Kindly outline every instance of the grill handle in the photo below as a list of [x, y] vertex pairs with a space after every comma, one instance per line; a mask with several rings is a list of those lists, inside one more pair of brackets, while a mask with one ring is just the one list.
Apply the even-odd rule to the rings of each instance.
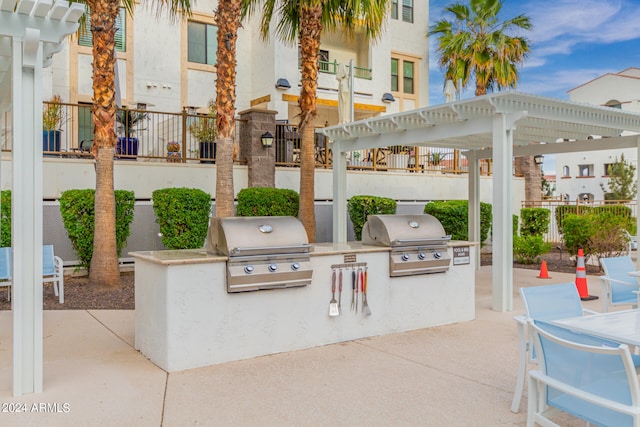
[[244, 253], [257, 254], [276, 254], [284, 252], [307, 252], [311, 249], [311, 244], [300, 244], [298, 245], [272, 246], [268, 247], [240, 247], [232, 249], [230, 252], [233, 255], [240, 255]]
[[447, 235], [439, 238], [423, 239], [397, 239], [392, 242], [392, 245], [401, 244], [409, 244], [413, 245], [424, 244], [437, 244], [442, 242], [451, 240], [451, 235]]

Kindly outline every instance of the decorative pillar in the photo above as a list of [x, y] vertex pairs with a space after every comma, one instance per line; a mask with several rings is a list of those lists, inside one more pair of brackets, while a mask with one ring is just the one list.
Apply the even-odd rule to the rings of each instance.
[[[275, 118], [278, 111], [259, 109], [249, 109], [238, 113], [241, 121], [240, 138], [240, 160], [247, 163], [248, 167], [248, 183], [249, 187], [275, 187], [275, 154], [278, 141], [275, 140], [276, 130]], [[272, 147], [264, 147], [261, 141], [262, 135], [267, 132], [274, 136], [274, 141]]]

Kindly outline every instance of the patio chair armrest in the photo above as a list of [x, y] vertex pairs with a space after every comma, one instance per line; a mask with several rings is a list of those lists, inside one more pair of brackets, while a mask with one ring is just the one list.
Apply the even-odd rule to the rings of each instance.
[[516, 315], [518, 316], [514, 316], [514, 320], [519, 324], [526, 326], [529, 319], [529, 317], [525, 315]]
[[626, 282], [608, 277], [609, 276], [600, 276], [600, 279], [604, 282], [608, 282], [625, 285], [635, 287], [639, 287], [640, 285], [640, 284], [636, 283], [632, 283]]
[[61, 274], [62, 274], [64, 270], [62, 269], [64, 268], [63, 261], [59, 256], [54, 256], [54, 263], [56, 267], [56, 270], [59, 270]]
[[595, 314], [599, 314], [599, 312], [592, 310], [584, 308], [583, 309], [583, 313], [586, 314], [592, 315]]

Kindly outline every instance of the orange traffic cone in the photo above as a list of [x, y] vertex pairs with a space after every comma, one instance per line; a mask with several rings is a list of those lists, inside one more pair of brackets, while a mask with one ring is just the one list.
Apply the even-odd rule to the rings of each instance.
[[578, 249], [578, 256], [575, 283], [581, 300], [586, 301], [598, 299], [598, 297], [589, 295], [587, 282], [586, 271], [583, 249]]
[[551, 278], [548, 273], [548, 269], [547, 266], [546, 261], [543, 260], [541, 266], [540, 272], [537, 278], [545, 279], [549, 279]]

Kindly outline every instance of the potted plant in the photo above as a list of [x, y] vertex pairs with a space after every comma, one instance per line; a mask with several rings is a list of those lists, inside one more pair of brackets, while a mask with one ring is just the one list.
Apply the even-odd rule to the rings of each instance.
[[138, 138], [133, 137], [136, 130], [135, 128], [140, 122], [148, 117], [146, 112], [131, 110], [125, 107], [116, 111], [115, 121], [120, 124], [120, 130], [125, 136], [118, 138], [116, 149], [116, 154], [135, 158], [138, 153]]
[[431, 152], [429, 159], [430, 160], [430, 164], [438, 170], [441, 169], [441, 163], [444, 159], [445, 154], [440, 152]]
[[211, 99], [208, 104], [208, 111], [205, 115], [197, 117], [189, 127], [189, 130], [192, 135], [199, 143], [199, 147], [198, 151], [201, 164], [202, 163], [214, 163], [216, 152], [215, 140], [216, 136], [216, 123], [215, 102]]
[[[60, 152], [61, 134], [61, 129], [66, 117], [61, 97], [58, 95], [54, 95], [44, 106], [42, 116], [43, 138], [43, 152]], [[44, 154], [52, 156], [53, 154]]]

